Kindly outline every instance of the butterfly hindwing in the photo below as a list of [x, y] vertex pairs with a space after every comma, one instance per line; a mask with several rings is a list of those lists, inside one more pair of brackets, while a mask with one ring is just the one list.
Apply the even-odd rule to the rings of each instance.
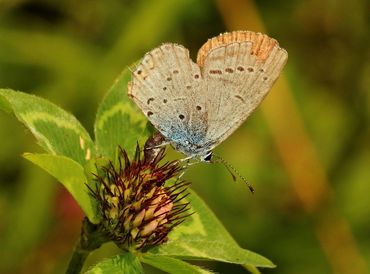
[[[286, 51], [280, 48], [275, 40], [265, 35], [253, 33], [254, 35], [244, 32], [239, 33], [241, 37], [238, 37], [235, 32], [225, 34], [218, 37], [219, 41], [216, 42], [211, 40], [211, 45], [207, 51], [201, 49], [198, 55], [198, 63], [203, 64], [202, 70], [206, 85], [204, 93], [207, 98], [212, 98], [212, 100], [208, 101], [209, 125], [206, 139], [216, 140], [216, 144], [220, 143], [236, 130], [256, 108], [267, 94], [278, 77], [286, 61], [287, 57]], [[203, 47], [207, 47], [208, 41]], [[199, 54], [205, 54], [201, 58]]]

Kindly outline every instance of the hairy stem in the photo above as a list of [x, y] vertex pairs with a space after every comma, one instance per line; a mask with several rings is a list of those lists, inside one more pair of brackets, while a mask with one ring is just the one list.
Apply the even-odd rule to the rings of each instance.
[[79, 274], [83, 267], [84, 263], [88, 256], [90, 252], [100, 247], [104, 243], [108, 241], [104, 234], [101, 230], [99, 225], [92, 224], [86, 217], [82, 223], [82, 225], [80, 237], [75, 247], [67, 269], [66, 274]]

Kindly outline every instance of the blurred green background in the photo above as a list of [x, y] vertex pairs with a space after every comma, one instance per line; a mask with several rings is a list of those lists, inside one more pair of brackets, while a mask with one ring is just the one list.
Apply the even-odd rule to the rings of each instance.
[[[241, 246], [264, 255], [277, 264], [277, 269], [265, 269], [262, 273], [368, 273], [370, 258], [370, 135], [369, 127], [370, 111], [370, 5], [368, 0], [347, 1], [341, 0], [248, 1], [238, 0], [227, 1], [165, 0], [153, 1], [135, 0], [106, 0], [54, 1], [0, 0], [0, 87], [24, 91], [44, 97], [73, 113], [93, 135], [93, 123], [99, 102], [120, 71], [144, 55], [148, 51], [164, 42], [177, 42], [189, 48], [193, 59], [200, 47], [207, 39], [227, 30], [239, 29], [260, 30], [262, 21], [267, 33], [278, 40], [289, 53], [289, 60], [282, 80], [275, 86], [266, 100], [241, 128], [215, 150], [235, 167], [255, 186], [256, 194], [251, 196], [246, 186], [240, 182], [234, 183], [224, 166], [203, 164], [195, 166], [185, 175], [193, 183], [193, 187], [208, 204]], [[0, 112], [0, 273], [63, 273], [75, 242], [79, 235], [82, 213], [67, 192], [52, 178], [40, 169], [20, 157], [24, 151], [41, 151], [30, 134], [13, 117]], [[240, 266], [205, 261], [201, 264], [220, 273], [246, 273]], [[89, 257], [88, 264], [117, 252], [113, 245], [107, 245]], [[149, 267], [147, 273], [158, 273]]]

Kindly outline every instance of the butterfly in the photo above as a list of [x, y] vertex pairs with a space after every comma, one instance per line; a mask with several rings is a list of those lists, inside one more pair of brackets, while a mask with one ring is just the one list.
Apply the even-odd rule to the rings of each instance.
[[132, 73], [132, 79], [128, 86], [128, 94], [139, 107], [153, 125], [175, 149], [186, 155], [187, 159], [198, 158], [202, 161], [210, 161], [212, 156], [212, 150], [234, 132], [256, 108], [267, 94], [279, 76], [287, 60], [288, 55], [285, 49], [279, 47], [278, 42], [264, 34], [248, 31], [234, 31], [228, 33], [224, 33], [207, 41], [199, 50], [197, 56], [197, 63], [193, 62], [189, 56], [189, 51], [181, 45], [170, 43], [166, 43], [145, 54], [143, 58]]

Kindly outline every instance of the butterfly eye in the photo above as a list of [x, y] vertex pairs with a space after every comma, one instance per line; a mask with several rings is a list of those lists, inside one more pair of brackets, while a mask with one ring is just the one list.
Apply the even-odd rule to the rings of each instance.
[[182, 121], [185, 117], [183, 114], [180, 114], [179, 117]]
[[248, 72], [253, 72], [255, 70], [251, 67], [248, 67], [247, 71], [248, 69]]
[[201, 106], [197, 105], [196, 108], [197, 110], [201, 110], [202, 109]]
[[210, 162], [212, 158], [212, 152], [211, 151], [209, 152], [208, 153], [203, 159], [203, 161], [208, 162]]

